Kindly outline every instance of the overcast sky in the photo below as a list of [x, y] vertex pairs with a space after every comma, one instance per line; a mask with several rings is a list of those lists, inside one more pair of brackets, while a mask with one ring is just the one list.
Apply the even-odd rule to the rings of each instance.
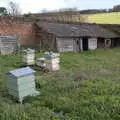
[[[15, 2], [19, 3], [20, 7], [22, 11], [22, 13], [26, 13], [30, 12], [33, 13], [40, 12], [42, 9], [53, 10], [61, 8], [67, 8], [67, 7], [69, 8], [76, 7], [81, 10], [84, 9], [91, 9], [112, 8], [114, 5], [119, 4], [120, 4], [120, 0], [11, 0], [12, 1], [17, 1]], [[5, 0], [0, 0], [0, 7], [4, 7], [2, 6], [6, 7], [8, 4], [10, 0]]]

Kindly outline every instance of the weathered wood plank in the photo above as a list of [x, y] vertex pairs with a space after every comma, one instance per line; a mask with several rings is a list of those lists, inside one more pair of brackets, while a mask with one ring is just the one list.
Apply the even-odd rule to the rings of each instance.
[[3, 36], [4, 35], [0, 36], [0, 53], [5, 55], [6, 54], [11, 54], [15, 52], [18, 46], [18, 39], [17, 35], [7, 35]]
[[61, 52], [73, 52], [74, 50], [73, 39], [71, 38], [58, 38], [56, 39], [57, 41], [57, 47], [60, 53]]

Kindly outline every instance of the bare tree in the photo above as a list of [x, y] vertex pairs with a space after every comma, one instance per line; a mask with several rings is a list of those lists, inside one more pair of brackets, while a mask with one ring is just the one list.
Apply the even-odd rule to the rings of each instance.
[[15, 2], [11, 1], [10, 0], [9, 4], [8, 8], [9, 6], [8, 10], [9, 8], [9, 14], [13, 16], [17, 16], [21, 14], [21, 10], [19, 4]]

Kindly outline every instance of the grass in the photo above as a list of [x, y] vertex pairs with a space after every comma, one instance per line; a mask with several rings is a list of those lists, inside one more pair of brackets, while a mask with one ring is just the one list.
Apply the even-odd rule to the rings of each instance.
[[[23, 105], [21, 105], [12, 100], [7, 91], [5, 76], [5, 73], [13, 69], [18, 68], [22, 66], [21, 60], [21, 56], [19, 55], [4, 56], [0, 56], [0, 110], [0, 120], [97, 120], [120, 120], [120, 47], [115, 49], [99, 50], [80, 53], [67, 53], [61, 54], [61, 70], [58, 72], [43, 73], [37, 70], [36, 77], [36, 85], [41, 94], [35, 97], [27, 97], [25, 100]], [[38, 52], [37, 56], [42, 56]]]
[[111, 13], [103, 13], [97, 14], [85, 15], [87, 19], [86, 22], [94, 23], [105, 24], [120, 24], [120, 12], [115, 12]]

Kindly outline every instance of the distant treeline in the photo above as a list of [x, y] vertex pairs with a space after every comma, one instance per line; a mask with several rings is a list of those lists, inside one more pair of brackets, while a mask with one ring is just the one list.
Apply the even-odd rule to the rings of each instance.
[[113, 8], [109, 9], [92, 9], [82, 10], [81, 9], [80, 14], [91, 14], [104, 13], [116, 12], [120, 12], [120, 5], [115, 5], [117, 6], [113, 6]]
[[90, 9], [86, 10], [82, 10], [81, 9], [80, 14], [92, 14], [105, 13], [113, 12], [113, 9]]

